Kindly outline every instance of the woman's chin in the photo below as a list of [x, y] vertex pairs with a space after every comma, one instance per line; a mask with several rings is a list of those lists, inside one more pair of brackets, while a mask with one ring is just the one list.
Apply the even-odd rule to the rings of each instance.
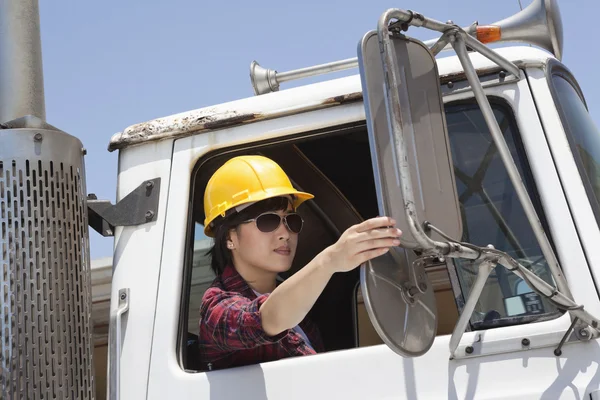
[[275, 263], [271, 263], [268, 265], [261, 266], [261, 269], [271, 272], [276, 273], [281, 273], [289, 271], [291, 267], [291, 263], [280, 263], [282, 262], [277, 263], [273, 262]]

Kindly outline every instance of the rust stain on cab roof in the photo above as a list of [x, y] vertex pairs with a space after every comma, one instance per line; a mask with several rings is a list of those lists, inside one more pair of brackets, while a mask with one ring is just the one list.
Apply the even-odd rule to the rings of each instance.
[[279, 110], [275, 109], [266, 113], [255, 112], [223, 111], [215, 107], [193, 111], [182, 115], [181, 117], [171, 116], [133, 125], [112, 137], [108, 150], [113, 151], [137, 144], [169, 138], [179, 138], [207, 131], [229, 127], [311, 111], [361, 101], [363, 97], [362, 92], [354, 92], [326, 98], [317, 102]]
[[188, 136], [202, 131], [218, 129], [242, 124], [262, 119], [260, 113], [239, 113], [235, 111], [218, 111], [211, 109], [191, 113], [179, 118], [167, 117], [161, 118], [131, 126], [121, 133], [114, 136], [107, 150], [112, 151], [130, 146], [130, 145], [159, 140], [167, 138]]

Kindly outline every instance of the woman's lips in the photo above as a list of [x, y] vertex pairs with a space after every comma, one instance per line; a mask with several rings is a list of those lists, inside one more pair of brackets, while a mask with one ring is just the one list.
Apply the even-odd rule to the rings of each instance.
[[281, 247], [274, 250], [274, 251], [278, 254], [287, 256], [291, 254], [291, 249], [288, 247]]

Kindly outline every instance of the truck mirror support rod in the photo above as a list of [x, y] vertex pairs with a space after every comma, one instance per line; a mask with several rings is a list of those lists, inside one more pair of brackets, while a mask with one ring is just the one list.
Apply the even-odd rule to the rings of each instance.
[[[491, 256], [490, 257], [482, 259], [477, 266], [477, 274], [476, 279], [471, 289], [471, 293], [468, 298], [465, 304], [462, 312], [454, 328], [450, 341], [450, 347], [451, 357], [455, 357], [455, 353], [463, 334], [466, 330], [467, 326], [481, 294], [485, 286], [488, 277], [497, 265], [499, 258]], [[488, 248], [492, 248], [494, 247], [488, 244]]]
[[[451, 41], [456, 51], [472, 89], [497, 148], [512, 183], [549, 267], [556, 282], [558, 289], [571, 298], [571, 294], [568, 285], [561, 271], [557, 260], [524, 184], [489, 103], [466, 49], [467, 44], [472, 48], [493, 61], [498, 61], [492, 56], [496, 54], [481, 43], [465, 34], [457, 33], [451, 37]], [[512, 69], [506, 69], [518, 78], [520, 74], [519, 70], [514, 64]], [[501, 58], [498, 64], [505, 68], [510, 62]]]
[[[557, 285], [556, 289], [505, 253], [490, 247], [484, 248], [452, 239], [431, 224], [421, 224], [416, 211], [409, 164], [399, 162], [399, 172], [405, 210], [410, 230], [424, 255], [434, 255], [442, 257], [462, 258], [480, 261], [478, 278], [453, 333], [450, 343], [450, 351], [453, 357], [491, 269], [498, 263], [527, 282], [533, 290], [594, 329], [598, 335], [600, 321], [573, 301], [566, 281], [560, 269], [556, 258], [547, 238], [493, 113], [488, 100], [467, 52], [467, 45], [504, 68], [519, 79], [521, 71], [513, 64], [471, 37], [458, 26], [446, 24], [401, 10], [392, 9], [385, 12], [378, 21], [378, 35], [382, 50], [381, 55], [384, 68], [387, 109], [390, 110], [389, 121], [395, 141], [397, 160], [406, 160], [408, 155], [407, 148], [402, 135], [404, 122], [400, 107], [400, 98], [408, 95], [405, 85], [401, 85], [397, 70], [393, 68], [395, 57], [393, 44], [390, 36], [399, 34], [401, 30], [407, 30], [409, 25], [420, 26], [441, 31], [447, 35], [463, 66], [465, 73], [515, 189]], [[433, 241], [426, 233], [424, 229], [435, 231], [448, 241], [446, 242]], [[390, 24], [393, 19], [402, 22], [399, 30], [397, 22]]]
[[157, 217], [160, 189], [161, 178], [155, 178], [143, 182], [134, 190], [113, 206], [108, 200], [97, 200], [95, 193], [89, 194], [87, 199], [89, 226], [91, 227], [103, 236], [114, 236], [114, 228], [117, 226], [133, 226], [155, 221]]

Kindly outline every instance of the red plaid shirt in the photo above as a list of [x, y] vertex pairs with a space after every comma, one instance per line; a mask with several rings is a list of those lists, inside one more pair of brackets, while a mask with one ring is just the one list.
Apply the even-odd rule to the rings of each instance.
[[318, 328], [306, 318], [299, 324], [310, 341], [312, 349], [297, 332], [291, 329], [274, 336], [267, 335], [262, 327], [259, 309], [262, 304], [268, 298], [268, 294], [257, 296], [233, 267], [227, 267], [221, 275], [216, 278], [204, 294], [200, 308], [199, 339], [200, 362], [202, 370], [214, 370], [277, 360], [288, 357], [315, 354], [324, 350]]

